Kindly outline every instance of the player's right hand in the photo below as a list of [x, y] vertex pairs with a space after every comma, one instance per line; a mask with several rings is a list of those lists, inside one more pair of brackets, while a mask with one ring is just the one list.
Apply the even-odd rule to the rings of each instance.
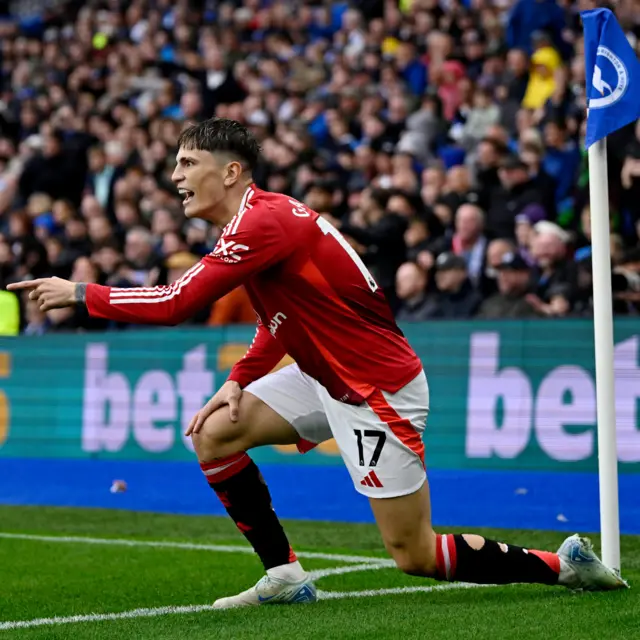
[[234, 381], [227, 381], [205, 405], [192, 419], [185, 433], [186, 437], [200, 431], [206, 419], [222, 406], [227, 405], [229, 408], [229, 414], [232, 422], [237, 422], [239, 413], [239, 404], [242, 393], [242, 389], [238, 383]]

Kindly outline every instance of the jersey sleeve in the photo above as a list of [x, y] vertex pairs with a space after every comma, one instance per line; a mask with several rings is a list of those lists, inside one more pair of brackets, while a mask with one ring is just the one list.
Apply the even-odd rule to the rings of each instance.
[[266, 328], [259, 321], [255, 336], [246, 354], [235, 364], [230, 373], [228, 379], [236, 382], [243, 388], [252, 382], [268, 374], [286, 354], [285, 348], [274, 338], [270, 334]]
[[279, 222], [269, 209], [257, 207], [240, 214], [227, 225], [214, 250], [175, 282], [168, 286], [129, 288], [118, 288], [92, 284], [87, 284], [86, 305], [91, 316], [122, 322], [138, 324], [174, 325], [184, 321], [248, 280], [254, 275], [285, 259], [293, 250], [292, 244], [287, 242]]

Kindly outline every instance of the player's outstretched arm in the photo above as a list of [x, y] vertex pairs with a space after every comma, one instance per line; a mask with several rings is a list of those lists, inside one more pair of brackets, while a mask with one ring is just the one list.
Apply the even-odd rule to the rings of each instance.
[[211, 256], [207, 256], [173, 284], [166, 286], [125, 288], [109, 287], [96, 284], [76, 283], [55, 277], [15, 283], [8, 286], [10, 291], [29, 290], [29, 298], [37, 301], [42, 311], [85, 304], [91, 316], [122, 322], [139, 324], [172, 325], [179, 324], [227, 293], [245, 279], [244, 270], [240, 269], [232, 273], [221, 267]]
[[47, 278], [11, 284], [9, 289], [13, 291], [24, 289], [30, 290], [30, 298], [39, 302], [40, 309], [44, 311], [81, 304], [85, 305], [91, 316], [127, 323], [163, 325], [171, 326], [181, 323], [232, 290], [248, 281], [252, 276], [285, 258], [292, 250], [291, 245], [283, 241], [283, 231], [273, 216], [265, 215], [256, 207], [245, 215], [241, 223], [241, 216], [219, 240], [213, 252], [206, 256], [174, 283], [167, 286], [124, 288], [109, 287], [96, 284], [73, 283], [59, 278]]

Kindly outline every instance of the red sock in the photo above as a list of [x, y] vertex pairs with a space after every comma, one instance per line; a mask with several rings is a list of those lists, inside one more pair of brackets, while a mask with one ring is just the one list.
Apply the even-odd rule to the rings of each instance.
[[269, 490], [257, 466], [244, 451], [223, 459], [200, 465], [211, 488], [215, 491], [230, 516], [250, 543], [267, 569], [293, 562], [297, 560], [272, 505]]
[[444, 535], [436, 534], [436, 562], [437, 578], [449, 581], [453, 580], [456, 573], [457, 560], [456, 545], [453, 534]]
[[528, 550], [529, 554], [533, 554], [538, 557], [546, 563], [556, 574], [560, 574], [560, 559], [557, 553], [535, 550]]

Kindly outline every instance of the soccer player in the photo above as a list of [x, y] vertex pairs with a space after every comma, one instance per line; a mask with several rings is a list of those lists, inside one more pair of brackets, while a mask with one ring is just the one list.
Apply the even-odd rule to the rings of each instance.
[[[294, 443], [302, 453], [334, 436], [357, 491], [368, 497], [386, 548], [400, 569], [411, 575], [484, 584], [537, 583], [595, 590], [625, 588], [627, 584], [597, 558], [587, 538], [570, 536], [556, 553], [526, 549], [471, 535], [437, 534], [432, 527], [422, 436], [428, 414], [429, 392], [422, 364], [396, 324], [382, 291], [351, 246], [326, 220], [289, 196], [258, 190], [251, 173], [259, 159], [260, 147], [245, 127], [230, 119], [211, 119], [183, 130], [173, 180], [182, 196], [186, 218], [202, 218], [224, 229], [214, 250], [171, 286], [123, 289], [49, 278], [10, 285], [11, 290], [27, 288], [42, 310], [85, 304], [91, 316], [138, 324], [176, 325], [240, 285], [245, 287], [258, 317], [257, 335], [245, 356], [234, 366], [225, 384], [192, 420], [188, 427], [203, 474], [263, 563], [267, 574], [253, 587], [237, 595], [215, 601], [220, 608], [268, 603], [315, 602], [316, 589], [297, 560], [271, 504], [270, 493], [257, 467], [246, 452], [256, 446]], [[287, 353], [296, 363], [269, 373]]]

